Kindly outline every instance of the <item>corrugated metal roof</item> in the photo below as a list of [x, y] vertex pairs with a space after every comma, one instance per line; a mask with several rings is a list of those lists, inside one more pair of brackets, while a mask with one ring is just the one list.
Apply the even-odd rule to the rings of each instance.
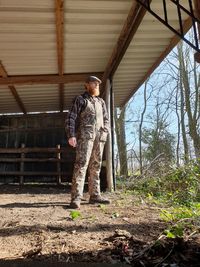
[[65, 2], [65, 6], [66, 10], [64, 18], [65, 18], [65, 45], [64, 50], [65, 56], [64, 69], [65, 73], [90, 72], [96, 72], [104, 70], [108, 60], [112, 52], [113, 47], [116, 42], [123, 24], [126, 18], [131, 5], [132, 1], [83, 1], [79, 0], [79, 1], [70, 0]]
[[36, 0], [32, 1], [18, 0], [1, 0], [0, 5], [0, 59], [4, 65], [9, 75], [45, 74], [52, 74], [57, 73], [56, 45], [55, 26], [54, 1], [43, 0], [43, 1]]
[[9, 87], [4, 86], [0, 86], [0, 113], [16, 113], [14, 112], [20, 113], [21, 111], [18, 106], [11, 92], [8, 88]]
[[[49, 0], [0, 0], [0, 60], [5, 68], [8, 75], [31, 75], [58, 74], [57, 46], [56, 33], [55, 1]], [[64, 73], [104, 72], [111, 55], [133, 2], [132, 0], [64, 0], [64, 52], [63, 57]], [[123, 104], [137, 87], [139, 83], [150, 68], [163, 52], [169, 44], [174, 34], [171, 32], [151, 15], [147, 13], [137, 31], [114, 77], [114, 83], [115, 105], [119, 106]], [[16, 90], [24, 105], [27, 112], [35, 112], [58, 111], [60, 107], [59, 98], [59, 85], [19, 85], [15, 86]], [[10, 90], [7, 86], [0, 86], [0, 113], [6, 113], [21, 112]], [[68, 109], [74, 96], [84, 91], [83, 84], [78, 83], [76, 84], [66, 84], [64, 88], [64, 109]], [[176, 7], [167, 0], [169, 11], [169, 20], [175, 27], [179, 28]], [[162, 6], [162, 1], [158, 0], [152, 0], [157, 14], [161, 14]], [[187, 0], [182, 0], [181, 4], [186, 6]], [[187, 16], [183, 13], [182, 16], [185, 20]]]
[[[115, 98], [115, 105], [118, 106], [125, 104], [133, 93], [137, 90], [143, 78], [148, 71], [153, 65], [156, 61], [169, 45], [171, 40], [174, 35], [170, 30], [149, 13], [146, 13], [144, 18], [131, 42], [129, 47], [116, 72], [114, 76], [113, 83], [114, 92]], [[168, 14], [168, 19], [171, 24], [175, 29], [179, 29], [179, 23], [177, 15], [177, 9], [175, 5], [169, 1], [167, 1], [167, 7], [170, 12]], [[163, 12], [162, 1], [158, 0], [154, 0], [152, 3], [152, 9], [159, 15], [163, 18]], [[187, 8], [188, 8], [188, 1], [181, 0], [181, 4]], [[186, 13], [182, 13], [182, 19], [186, 20], [188, 16]]]

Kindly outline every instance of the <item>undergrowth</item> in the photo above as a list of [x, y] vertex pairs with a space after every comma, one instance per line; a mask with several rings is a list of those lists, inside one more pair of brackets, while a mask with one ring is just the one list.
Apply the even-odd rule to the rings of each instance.
[[164, 172], [162, 167], [161, 172], [153, 172], [137, 178], [130, 179], [122, 184], [122, 180], [120, 183], [124, 192], [128, 192], [139, 196], [149, 203], [158, 205], [162, 207], [161, 209], [160, 218], [165, 221], [169, 222], [169, 228], [165, 230], [166, 236], [172, 238], [179, 237], [183, 237], [186, 233], [199, 232], [200, 226], [200, 160], [196, 161], [192, 161], [186, 165], [179, 167], [170, 167]]

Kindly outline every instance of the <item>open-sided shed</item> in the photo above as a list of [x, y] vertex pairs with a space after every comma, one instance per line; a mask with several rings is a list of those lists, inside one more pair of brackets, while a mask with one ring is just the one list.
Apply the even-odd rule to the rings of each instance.
[[[194, 44], [190, 43], [196, 51], [197, 61], [199, 56], [199, 47], [197, 37], [197, 29], [199, 25], [200, 5], [198, 0], [154, 0], [150, 1], [138, 0], [52, 0], [1, 0], [0, 5], [0, 106], [1, 121], [10, 113], [20, 113], [27, 118], [31, 118], [31, 113], [45, 113], [49, 112], [58, 113], [63, 119], [63, 111], [69, 110], [73, 97], [83, 92], [83, 84], [86, 77], [90, 74], [96, 75], [103, 79], [102, 94], [105, 98], [112, 117], [112, 109], [113, 105], [117, 107], [124, 105], [178, 42], [193, 25], [195, 39]], [[8, 138], [10, 131], [18, 131], [21, 126], [0, 124], [1, 135], [3, 131], [8, 134], [1, 137]], [[108, 159], [107, 164], [108, 184], [111, 189], [112, 163]], [[112, 138], [110, 138], [107, 147], [107, 159], [111, 154], [111, 148]], [[64, 118], [58, 127], [64, 131]]]

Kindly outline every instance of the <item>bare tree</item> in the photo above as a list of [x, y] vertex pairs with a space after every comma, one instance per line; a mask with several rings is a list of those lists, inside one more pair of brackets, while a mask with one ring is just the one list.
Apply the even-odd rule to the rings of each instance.
[[122, 175], [126, 177], [128, 176], [127, 156], [126, 144], [125, 127], [125, 118], [126, 106], [123, 106], [125, 107], [119, 109], [115, 108], [115, 115], [114, 113], [115, 121], [115, 127], [117, 143], [119, 157], [120, 167], [120, 175]]
[[143, 167], [142, 150], [142, 129], [143, 125], [144, 117], [147, 107], [147, 103], [150, 98], [151, 98], [152, 90], [151, 91], [151, 92], [147, 98], [147, 91], [148, 83], [149, 79], [145, 82], [144, 89], [144, 95], [143, 93], [144, 98], [144, 102], [143, 109], [141, 113], [140, 121], [139, 126], [139, 156], [140, 172], [142, 175], [143, 171]]
[[[183, 93], [188, 122], [189, 132], [189, 134], [193, 142], [194, 149], [196, 158], [200, 158], [200, 135], [199, 131], [200, 107], [200, 88], [199, 90], [200, 82], [200, 74], [197, 73], [197, 68], [196, 63], [195, 61], [191, 62], [190, 54], [187, 49], [184, 51], [183, 47], [183, 43], [182, 42], [177, 46], [178, 52], [178, 57], [180, 69], [180, 77], [182, 88]], [[193, 63], [193, 70], [192, 68], [190, 72], [189, 64]], [[191, 82], [190, 75], [192, 75], [193, 82]]]
[[180, 92], [180, 112], [181, 120], [180, 118], [181, 128], [182, 136], [184, 151], [184, 161], [187, 162], [188, 162], [189, 158], [189, 145], [188, 145], [186, 129], [185, 122], [185, 105], [184, 94], [182, 84], [181, 82], [179, 86]]

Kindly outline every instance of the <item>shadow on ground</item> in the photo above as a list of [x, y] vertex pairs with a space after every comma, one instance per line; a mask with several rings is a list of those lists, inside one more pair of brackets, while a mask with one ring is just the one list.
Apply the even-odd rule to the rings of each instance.
[[0, 260], [1, 267], [45, 267], [43, 266], [48, 267], [112, 267], [125, 267], [129, 265], [119, 264], [114, 264], [98, 263], [67, 263], [49, 262], [27, 261], [15, 261], [3, 262]]
[[4, 204], [0, 204], [0, 208], [35, 208], [48, 207], [52, 206], [57, 207], [59, 206], [65, 208], [65, 209], [69, 208], [69, 204], [68, 204], [65, 202], [53, 202], [47, 203], [43, 202], [31, 203], [13, 202], [13, 203]]
[[[112, 232], [114, 228], [115, 229], [118, 229], [127, 231], [133, 235], [142, 236], [140, 237], [144, 236], [144, 228], [148, 233], [152, 231], [154, 230], [152, 229], [159, 229], [161, 233], [165, 228], [166, 224], [161, 222], [159, 223], [154, 222], [156, 223], [147, 224], [149, 223], [131, 224], [131, 225], [127, 223], [121, 224], [110, 224], [104, 223], [86, 224], [74, 225], [76, 224], [68, 225], [60, 223], [43, 225], [42, 224], [28, 225], [21, 225], [11, 226], [0, 228], [0, 236], [4, 237], [22, 235], [26, 234], [31, 233], [46, 231], [54, 233], [59, 233], [63, 232], [66, 233], [70, 233], [74, 230], [77, 234], [86, 232]], [[64, 221], [67, 218], [63, 218]], [[68, 219], [72, 221], [70, 218]]]
[[58, 254], [56, 253], [49, 255], [40, 255], [40, 249], [28, 253], [30, 254], [24, 255], [24, 259], [6, 260], [0, 260], [0, 266], [3, 267], [44, 267], [97, 267], [122, 267], [122, 266], [147, 267], [200, 267], [200, 246], [196, 242], [186, 241], [180, 238], [173, 239], [161, 239], [159, 243], [148, 244], [142, 241], [130, 237], [125, 240], [115, 239], [113, 244], [113, 248], [109, 248], [96, 251], [83, 251], [76, 253], [62, 253]]
[[63, 184], [59, 185], [55, 184], [26, 184], [22, 186], [21, 186], [14, 184], [9, 184], [9, 186], [5, 184], [1, 184], [0, 187], [0, 194], [58, 194], [69, 193], [70, 191], [70, 184]]

